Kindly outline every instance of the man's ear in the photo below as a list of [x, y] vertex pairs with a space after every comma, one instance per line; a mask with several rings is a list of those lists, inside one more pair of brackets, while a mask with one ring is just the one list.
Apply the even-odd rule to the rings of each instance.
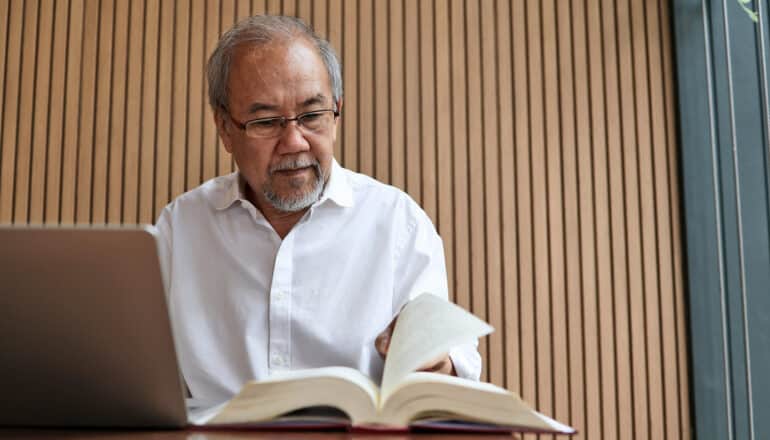
[[217, 110], [214, 114], [214, 121], [216, 125], [218, 135], [225, 149], [228, 153], [232, 153], [232, 144], [229, 131], [228, 130], [226, 117], [223, 112]]

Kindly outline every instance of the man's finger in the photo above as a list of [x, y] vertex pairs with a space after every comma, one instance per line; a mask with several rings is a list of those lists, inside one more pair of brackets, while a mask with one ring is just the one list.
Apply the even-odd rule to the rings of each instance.
[[417, 371], [428, 372], [432, 372], [451, 375], [456, 375], [453, 363], [451, 359], [447, 353], [421, 366]]
[[375, 347], [378, 353], [384, 358], [386, 357], [388, 352], [391, 338], [392, 334], [397, 318], [396, 316], [391, 322], [377, 337], [375, 341]]

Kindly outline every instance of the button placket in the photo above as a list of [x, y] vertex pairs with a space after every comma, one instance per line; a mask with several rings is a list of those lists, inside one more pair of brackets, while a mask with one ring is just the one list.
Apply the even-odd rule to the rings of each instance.
[[292, 258], [294, 241], [293, 234], [289, 233], [284, 239], [278, 249], [276, 256], [270, 293], [269, 332], [269, 356], [268, 361], [270, 370], [281, 370], [290, 368], [291, 336], [290, 330], [291, 316], [291, 298], [290, 294], [292, 283], [293, 263]]

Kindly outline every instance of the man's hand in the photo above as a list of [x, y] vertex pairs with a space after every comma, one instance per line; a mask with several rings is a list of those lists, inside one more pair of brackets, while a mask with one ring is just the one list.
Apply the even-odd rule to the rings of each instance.
[[[457, 375], [451, 359], [447, 353], [421, 366], [417, 371], [432, 372], [456, 376]], [[389, 349], [391, 338], [398, 316], [396, 316], [387, 327], [387, 328], [378, 335], [375, 341], [375, 348], [382, 358], [385, 359]]]

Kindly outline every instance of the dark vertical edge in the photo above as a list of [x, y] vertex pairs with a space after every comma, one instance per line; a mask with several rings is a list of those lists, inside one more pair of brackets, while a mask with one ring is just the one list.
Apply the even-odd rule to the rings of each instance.
[[[665, 135], [667, 150], [675, 149], [676, 134], [671, 132], [669, 121], [676, 116], [669, 114], [668, 102], [674, 99], [675, 90], [668, 90], [670, 82], [666, 80], [666, 74], [671, 68], [672, 60], [668, 59], [664, 45], [674, 46], [674, 41], [665, 38], [673, 35], [674, 23], [673, 14], [664, 16], [664, 9], [669, 5], [663, 0], [658, 0], [658, 20], [660, 24], [659, 33], [660, 50], [661, 56], [661, 76], [664, 80], [663, 85], [663, 92], [665, 131]], [[682, 377], [687, 375], [686, 365], [682, 366], [677, 359], [676, 375], [678, 416], [680, 429], [680, 435], [683, 439], [690, 431], [687, 427], [685, 409], [690, 406], [690, 402], [681, 400]], [[670, 213], [681, 212], [678, 208], [675, 210], [674, 198], [672, 192], [679, 188], [679, 183], [671, 179], [674, 164], [669, 160], [670, 155], [667, 151], [666, 164], [666, 182], [669, 189], [666, 202]], [[680, 347], [679, 322], [679, 316], [677, 312], [677, 298], [686, 294], [678, 290], [678, 284], [675, 278], [672, 283], [672, 301], [670, 305], [674, 310], [674, 328], [678, 330], [675, 336], [675, 352], [680, 353], [685, 347]], [[667, 251], [672, 255], [671, 264], [671, 273], [676, 277], [676, 253], [675, 239], [677, 235], [674, 231], [680, 227], [680, 220], [672, 216], [669, 220], [669, 241], [670, 245]], [[675, 56], [674, 51], [667, 52]], [[669, 28], [668, 34], [663, 30]], [[669, 20], [664, 20], [665, 16]]]

